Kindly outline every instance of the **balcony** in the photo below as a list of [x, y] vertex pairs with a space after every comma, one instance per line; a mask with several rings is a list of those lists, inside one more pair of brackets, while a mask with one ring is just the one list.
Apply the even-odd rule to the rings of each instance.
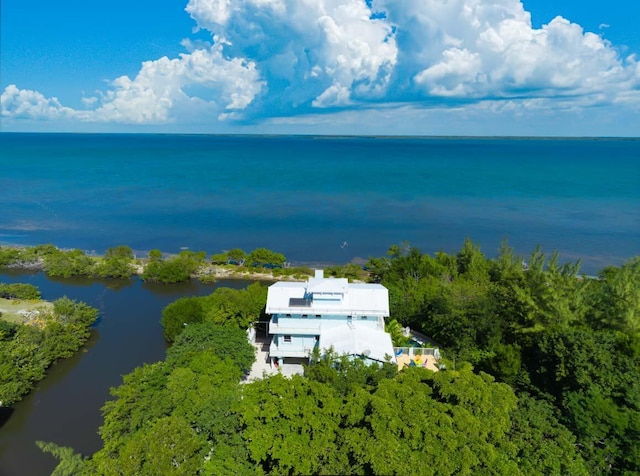
[[280, 319], [276, 322], [273, 318], [269, 323], [269, 328], [268, 330], [269, 334], [290, 335], [320, 335], [321, 323], [319, 319], [310, 318], [308, 319]]
[[308, 358], [312, 352], [312, 348], [298, 349], [293, 349], [286, 347], [279, 347], [275, 342], [271, 342], [269, 349], [269, 354], [271, 358], [284, 358], [288, 357], [299, 358]]

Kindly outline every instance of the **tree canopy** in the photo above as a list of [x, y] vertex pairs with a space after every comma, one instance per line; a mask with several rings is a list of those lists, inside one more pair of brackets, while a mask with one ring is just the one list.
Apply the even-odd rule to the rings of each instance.
[[0, 348], [0, 401], [3, 406], [9, 406], [21, 400], [23, 396], [31, 390], [35, 383], [44, 378], [46, 370], [57, 359], [71, 357], [86, 341], [90, 334], [89, 327], [97, 320], [98, 310], [85, 304], [64, 297], [54, 302], [53, 309], [47, 310], [43, 308], [27, 317], [23, 323], [4, 324], [0, 319]]
[[253, 382], [241, 382], [254, 360], [253, 347], [247, 342], [245, 329], [263, 313], [266, 289], [258, 285], [239, 291], [220, 289], [208, 297], [179, 300], [166, 308], [162, 318], [166, 336], [173, 341], [165, 361], [135, 369], [113, 392], [114, 398], [104, 406], [103, 448], [83, 463], [82, 474], [419, 474], [627, 475], [640, 473], [640, 337], [637, 330], [640, 304], [640, 259], [633, 259], [621, 266], [607, 268], [595, 279], [579, 275], [579, 263], [561, 263], [556, 253], [547, 256], [538, 249], [526, 258], [518, 257], [504, 242], [496, 259], [487, 259], [477, 245], [467, 239], [457, 254], [426, 254], [406, 243], [391, 247], [386, 257], [370, 259], [366, 266], [372, 279], [389, 288], [391, 318], [388, 329], [396, 334], [405, 325], [431, 336], [440, 345], [443, 368], [438, 372], [414, 366], [399, 371], [393, 365], [367, 366], [361, 361], [344, 358], [318, 358], [305, 369], [305, 375], [286, 378], [279, 374]]

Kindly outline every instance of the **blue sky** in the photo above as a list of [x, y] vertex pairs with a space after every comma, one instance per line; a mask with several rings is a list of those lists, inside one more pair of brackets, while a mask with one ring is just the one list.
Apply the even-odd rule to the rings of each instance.
[[220, 0], [114, 0], [107, 2], [3, 0], [1, 4], [0, 83], [0, 125], [2, 131], [49, 131], [350, 134], [582, 136], [640, 136], [640, 32], [635, 23], [640, 16], [640, 2], [576, 0]]

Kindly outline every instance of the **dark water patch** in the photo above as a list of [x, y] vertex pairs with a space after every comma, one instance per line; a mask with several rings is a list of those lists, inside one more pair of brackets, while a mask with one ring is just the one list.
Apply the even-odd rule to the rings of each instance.
[[87, 345], [71, 358], [59, 361], [50, 368], [45, 379], [21, 402], [11, 409], [3, 409], [0, 416], [5, 422], [0, 428], [0, 476], [25, 475], [49, 475], [56, 464], [53, 458], [41, 452], [35, 445], [36, 440], [52, 441], [63, 446], [70, 446], [86, 456], [101, 448], [101, 441], [97, 432], [102, 420], [100, 409], [109, 397], [109, 388], [120, 384], [123, 376], [144, 363], [152, 363], [163, 359], [167, 346], [160, 323], [161, 311], [165, 306], [179, 297], [208, 295], [218, 286], [244, 288], [249, 282], [237, 280], [220, 281], [214, 284], [191, 282], [174, 285], [163, 285], [144, 283], [136, 278], [129, 280], [94, 280], [82, 278], [49, 279], [42, 273], [27, 273], [14, 270], [0, 274], [1, 282], [27, 282], [39, 287], [44, 299], [51, 300], [64, 296], [83, 301], [99, 309], [100, 317], [93, 329]]
[[0, 407], [0, 428], [2, 428], [7, 421], [9, 421], [10, 418], [14, 411], [14, 409], [10, 407]]

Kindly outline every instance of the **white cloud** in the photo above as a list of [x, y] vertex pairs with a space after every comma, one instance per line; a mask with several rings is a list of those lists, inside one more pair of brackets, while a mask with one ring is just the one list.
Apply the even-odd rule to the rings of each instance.
[[[391, 25], [383, 20], [370, 18], [372, 13], [363, 0], [191, 0], [185, 9], [202, 29], [206, 29], [228, 41], [224, 51], [233, 56], [247, 53], [270, 82], [279, 85], [279, 89], [271, 88], [272, 98], [266, 98], [271, 108], [294, 109], [299, 106], [325, 107], [350, 105], [359, 100], [384, 96], [388, 87], [397, 53]], [[277, 101], [272, 100], [277, 95]]]
[[[171, 59], [164, 57], [157, 60], [144, 62], [140, 71], [133, 80], [126, 76], [119, 77], [111, 84], [112, 88], [100, 99], [101, 106], [95, 110], [93, 120], [101, 121], [114, 121], [132, 123], [160, 123], [172, 120], [171, 113], [181, 109], [187, 111], [192, 107], [204, 109], [221, 115], [246, 108], [260, 91], [263, 84], [253, 63], [241, 58], [225, 59], [222, 53], [223, 43], [219, 42], [207, 49], [196, 49], [188, 54], [181, 54], [179, 58]], [[184, 90], [196, 87], [200, 88], [198, 95], [190, 96]]]
[[18, 118], [39, 119], [55, 119], [73, 115], [74, 111], [61, 105], [57, 98], [47, 98], [39, 92], [31, 90], [20, 89], [15, 85], [9, 85], [5, 89], [0, 97], [0, 111], [2, 116]]
[[580, 26], [558, 16], [540, 29], [532, 28], [530, 15], [517, 0], [452, 0], [448, 2], [424, 0], [411, 2], [401, 1], [380, 2], [389, 11], [389, 20], [398, 24], [398, 43], [402, 51], [398, 67], [405, 76], [412, 77], [420, 93], [426, 96], [453, 96], [464, 99], [566, 96], [597, 94], [607, 91], [613, 95], [625, 88], [625, 82], [634, 74], [607, 41], [592, 33], [585, 33]]
[[[264, 84], [260, 79], [254, 63], [243, 58], [225, 58], [222, 53], [223, 41], [206, 48], [195, 49], [174, 59], [163, 57], [157, 60], [144, 62], [136, 77], [132, 79], [127, 76], [122, 76], [112, 81], [105, 93], [99, 92], [97, 97], [83, 98], [84, 104], [92, 109], [83, 111], [62, 107], [56, 98], [48, 99], [38, 92], [18, 89], [15, 85], [7, 87], [2, 96], [2, 115], [15, 118], [54, 119], [62, 117], [73, 118], [87, 122], [112, 122], [132, 124], [157, 124], [180, 120], [188, 120], [195, 110], [223, 120], [236, 111], [245, 109], [260, 91]], [[191, 97], [186, 91], [197, 87], [198, 92]]]
[[69, 118], [90, 122], [112, 122], [142, 124], [182, 123], [207, 118], [212, 121], [261, 120], [271, 117], [285, 118], [330, 111], [405, 105], [421, 107], [453, 107], [488, 113], [507, 110], [516, 114], [560, 108], [566, 110], [595, 106], [640, 107], [640, 66], [633, 55], [623, 59], [608, 41], [559, 16], [540, 28], [533, 28], [530, 15], [519, 0], [373, 0], [370, 8], [364, 0], [189, 0], [185, 9], [199, 29], [211, 32], [212, 42], [183, 40], [187, 52], [172, 59], [165, 57], [143, 63], [136, 77], [123, 76], [112, 81], [106, 91], [83, 100], [87, 110], [81, 111], [63, 107], [55, 98], [47, 99], [42, 94], [9, 86], [2, 95], [2, 116], [16, 118]]

